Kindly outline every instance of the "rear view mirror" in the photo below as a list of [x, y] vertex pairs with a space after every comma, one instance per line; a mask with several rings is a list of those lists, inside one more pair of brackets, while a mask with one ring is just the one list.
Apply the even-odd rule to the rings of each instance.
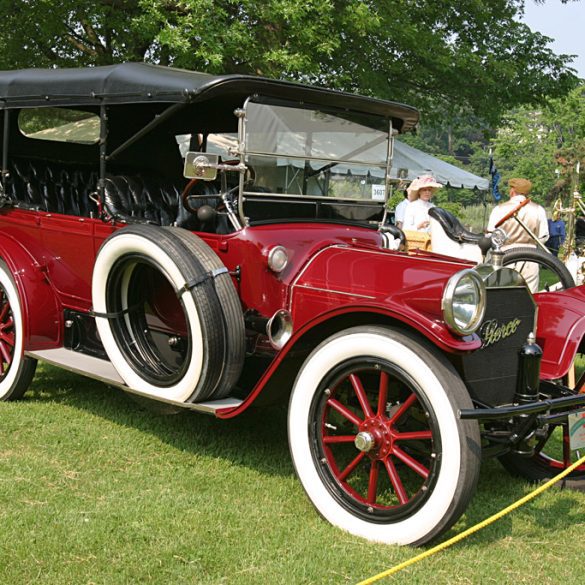
[[212, 181], [216, 179], [218, 167], [219, 156], [215, 154], [211, 154], [198, 152], [192, 152], [190, 151], [186, 153], [184, 168], [184, 177], [191, 179], [195, 178], [206, 181]]

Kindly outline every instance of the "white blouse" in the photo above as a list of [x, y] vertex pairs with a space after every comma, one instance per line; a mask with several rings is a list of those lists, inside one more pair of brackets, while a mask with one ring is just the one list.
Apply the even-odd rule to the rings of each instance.
[[406, 208], [402, 230], [409, 230], [426, 232], [430, 232], [430, 226], [424, 228], [418, 229], [417, 226], [424, 222], [429, 220], [428, 210], [436, 205], [428, 201], [424, 201], [421, 199], [416, 199], [416, 200], [409, 202]]

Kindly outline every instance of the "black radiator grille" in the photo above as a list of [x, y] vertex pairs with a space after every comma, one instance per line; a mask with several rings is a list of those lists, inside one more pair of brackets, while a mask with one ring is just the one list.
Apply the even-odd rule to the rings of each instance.
[[488, 289], [486, 313], [482, 326], [478, 332], [484, 344], [481, 349], [460, 358], [459, 369], [472, 398], [493, 406], [512, 403], [516, 386], [519, 358], [519, 351], [526, 341], [528, 334], [534, 330], [535, 322], [535, 304], [533, 298], [526, 288], [522, 287]]

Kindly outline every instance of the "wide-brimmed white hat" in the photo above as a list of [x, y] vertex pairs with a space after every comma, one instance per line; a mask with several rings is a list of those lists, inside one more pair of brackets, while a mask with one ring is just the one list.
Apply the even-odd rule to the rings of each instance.
[[420, 189], [429, 188], [434, 191], [444, 186], [437, 182], [435, 178], [431, 175], [423, 175], [413, 180], [407, 190], [408, 197], [409, 201], [413, 201], [418, 198]]

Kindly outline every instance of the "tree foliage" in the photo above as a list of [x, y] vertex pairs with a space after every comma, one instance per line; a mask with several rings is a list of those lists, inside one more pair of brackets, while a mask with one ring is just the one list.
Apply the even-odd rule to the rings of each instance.
[[259, 0], [4, 0], [0, 0], [0, 67], [103, 65], [123, 61], [147, 61], [215, 73], [248, 73], [304, 81], [410, 103], [420, 108], [429, 120], [442, 121], [473, 115], [494, 124], [504, 110], [528, 103], [541, 103], [546, 97], [563, 95], [577, 83], [566, 55], [557, 56], [547, 46], [548, 39], [517, 21], [526, 0]]
[[[558, 196], [564, 196], [566, 202], [574, 185], [576, 164], [579, 161], [583, 172], [585, 169], [585, 85], [580, 85], [565, 98], [551, 100], [547, 106], [537, 110], [524, 107], [512, 113], [507, 122], [499, 131], [495, 141], [494, 157], [504, 180], [513, 176], [523, 176], [533, 181], [535, 198], [543, 203], [550, 204]], [[580, 174], [580, 189], [582, 193], [585, 189], [585, 172]]]

